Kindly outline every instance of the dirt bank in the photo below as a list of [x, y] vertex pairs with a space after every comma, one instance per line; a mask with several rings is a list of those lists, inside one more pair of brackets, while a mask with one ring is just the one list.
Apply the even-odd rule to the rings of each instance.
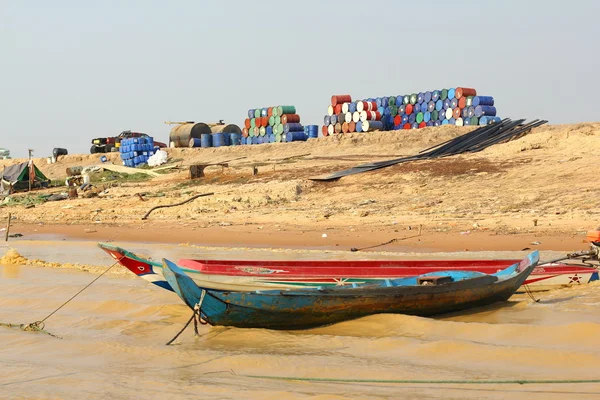
[[[357, 164], [414, 154], [423, 149], [469, 131], [470, 127], [443, 127], [418, 130], [349, 135], [323, 138], [307, 142], [206, 149], [168, 149], [170, 159], [183, 167], [143, 182], [111, 181], [110, 177], [98, 183], [100, 195], [94, 198], [59, 201], [27, 206], [23, 204], [0, 207], [0, 219], [10, 211], [15, 218], [15, 229], [31, 234], [58, 233], [102, 240], [140, 239], [145, 241], [208, 244], [307, 246], [335, 246], [362, 247], [416, 234], [421, 225], [422, 237], [399, 241], [389, 246], [452, 250], [513, 250], [534, 246], [542, 249], [569, 250], [584, 247], [584, 232], [600, 226], [600, 186], [594, 176], [600, 148], [600, 122], [574, 125], [542, 126], [519, 140], [494, 146], [480, 153], [403, 164], [326, 183], [312, 182], [309, 177], [350, 167]], [[55, 164], [47, 164], [45, 159], [35, 160], [42, 171], [52, 179], [64, 179], [66, 167], [99, 164], [99, 155], [66, 156]], [[186, 166], [197, 163], [213, 163], [228, 161], [228, 167], [213, 166], [206, 168], [206, 178], [191, 181], [187, 179]], [[151, 207], [180, 202], [194, 195], [209, 192], [216, 193], [181, 206], [156, 210], [146, 222], [140, 219]], [[110, 160], [118, 163], [118, 154], [110, 154]], [[16, 161], [0, 161], [0, 167]], [[254, 167], [258, 168], [258, 175], [251, 174]], [[47, 191], [65, 191], [60, 188]]]

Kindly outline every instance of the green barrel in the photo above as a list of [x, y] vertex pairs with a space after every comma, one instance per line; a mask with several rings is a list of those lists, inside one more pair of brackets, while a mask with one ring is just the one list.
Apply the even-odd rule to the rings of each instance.
[[248, 130], [248, 135], [249, 137], [253, 137], [255, 136], [254, 129], [255, 129], [253, 126], [252, 128]]
[[390, 110], [391, 116], [396, 117], [394, 116], [398, 115], [398, 107], [394, 106], [389, 106]]
[[251, 128], [254, 128], [256, 125], [256, 119], [254, 118], [253, 117], [250, 121]]
[[417, 96], [418, 98], [417, 94], [414, 93], [410, 95], [410, 104], [415, 105], [417, 102]]
[[473, 126], [477, 126], [479, 123], [479, 118], [477, 117], [472, 117], [470, 120], [470, 124]]
[[422, 112], [418, 112], [420, 113], [417, 113], [416, 118], [416, 122], [420, 124], [422, 122], [423, 122], [424, 117]]
[[261, 117], [261, 109], [255, 109], [255, 118], [257, 118]]
[[431, 112], [431, 120], [433, 121], [437, 121], [439, 116], [439, 112], [436, 110], [435, 110]]
[[282, 137], [281, 134], [276, 134], [275, 137], [275, 142], [281, 142]]
[[274, 125], [277, 125], [281, 124], [281, 115], [280, 117], [279, 115], [275, 117], [274, 120]]
[[440, 100], [442, 100], [442, 101], [447, 99], [448, 97], [448, 89], [442, 89], [442, 91], [440, 93]]
[[395, 105], [396, 101], [396, 97], [392, 96], [390, 96], [388, 100], [388, 106], [390, 106]]
[[270, 116], [269, 119], [269, 126], [273, 127], [275, 124], [275, 118], [274, 116]]
[[260, 127], [259, 130], [259, 135], [261, 136], [265, 136], [266, 132], [266, 128], [264, 127]]
[[273, 107], [272, 108], [272, 116], [276, 117], [279, 116], [278, 109], [279, 108], [275, 106]]
[[406, 105], [410, 103], [410, 97], [409, 95], [405, 95], [403, 99], [403, 104]]
[[289, 106], [279, 106], [278, 109], [279, 113], [280, 112], [279, 116], [286, 114], [296, 114], [296, 110], [295, 106], [291, 106], [287, 105]]

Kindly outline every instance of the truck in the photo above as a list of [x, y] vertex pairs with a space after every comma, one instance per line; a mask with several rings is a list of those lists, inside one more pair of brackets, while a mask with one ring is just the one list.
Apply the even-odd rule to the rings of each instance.
[[[118, 152], [120, 147], [121, 140], [123, 139], [139, 137], [150, 137], [147, 134], [138, 132], [132, 132], [131, 130], [122, 131], [118, 136], [112, 137], [94, 138], [92, 141], [92, 145], [90, 151], [91, 154], [99, 153], [103, 153]], [[154, 141], [154, 145], [163, 148], [168, 147], [165, 143]]]

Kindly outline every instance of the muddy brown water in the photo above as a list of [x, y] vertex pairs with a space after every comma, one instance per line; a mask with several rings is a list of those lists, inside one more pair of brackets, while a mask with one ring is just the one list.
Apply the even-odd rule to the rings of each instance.
[[[376, 315], [326, 327], [303, 331], [277, 331], [200, 326], [201, 337], [194, 337], [191, 327], [171, 346], [164, 346], [185, 324], [192, 312], [173, 294], [124, 273], [105, 275], [46, 321], [46, 330], [62, 338], [0, 326], [0, 398], [65, 399], [182, 398], [249, 399], [392, 399], [502, 399], [506, 398], [541, 399], [600, 399], [600, 384], [410, 384], [355, 382], [361, 380], [447, 380], [600, 379], [600, 285], [594, 284], [536, 294], [542, 301], [535, 303], [526, 296], [514, 296], [508, 303], [434, 319], [397, 315]], [[84, 271], [26, 265], [1, 265], [0, 270], [0, 323], [27, 323], [42, 319], [97, 276]], [[111, 265], [111, 260], [91, 242], [22, 241], [9, 245], [28, 258], [103, 266]], [[244, 258], [274, 257], [317, 258], [316, 254], [281, 251], [272, 252], [131, 244], [129, 248], [152, 256]], [[266, 376], [333, 378], [349, 381], [339, 382], [315, 382], [267, 379]], [[367, 257], [389, 257], [389, 254], [372, 254]], [[9, 247], [0, 247], [1, 256]], [[332, 252], [328, 258], [340, 256]]]

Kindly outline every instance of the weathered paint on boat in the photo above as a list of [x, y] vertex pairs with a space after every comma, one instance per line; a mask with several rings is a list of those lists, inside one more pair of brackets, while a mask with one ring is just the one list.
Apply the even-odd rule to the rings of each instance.
[[[377, 284], [367, 284], [337, 287], [290, 290], [277, 290], [246, 292], [217, 291], [200, 287], [181, 269], [173, 262], [163, 260], [164, 276], [175, 291], [190, 308], [198, 307], [202, 318], [211, 325], [233, 326], [247, 328], [290, 329], [305, 329], [354, 319], [369, 315], [383, 313], [395, 313], [422, 316], [429, 316], [465, 310], [506, 300], [512, 296], [533, 270], [540, 259], [537, 250], [520, 262], [492, 275], [469, 271], [447, 271], [394, 280], [386, 279]], [[418, 285], [418, 278], [433, 275], [447, 276], [452, 278], [451, 282], [435, 285]]]
[[[520, 260], [419, 260], [325, 261], [274, 261], [202, 260], [180, 259], [177, 265], [200, 286], [218, 290], [245, 291], [272, 289], [293, 289], [326, 286], [342, 286], [357, 283], [377, 282], [383, 279], [393, 279], [438, 271], [455, 269], [475, 271], [492, 274]], [[525, 283], [530, 291], [541, 291], [587, 283], [598, 279], [598, 270], [592, 267], [558, 264], [548, 264], [536, 267]], [[161, 263], [145, 259], [117, 246], [100, 243], [100, 247], [132, 272], [146, 280], [165, 289], [173, 290], [163, 277], [163, 267]]]

